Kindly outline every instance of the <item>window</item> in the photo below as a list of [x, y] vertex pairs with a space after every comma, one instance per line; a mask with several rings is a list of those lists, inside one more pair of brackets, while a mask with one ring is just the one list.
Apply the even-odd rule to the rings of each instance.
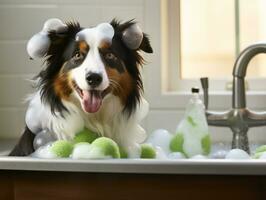
[[[235, 60], [240, 51], [241, 51], [249, 45], [255, 42], [266, 40], [266, 15], [265, 11], [266, 5], [266, 0], [255, 0], [251, 1], [247, 0], [199, 0], [168, 0], [166, 1], [161, 1], [162, 27], [163, 69], [162, 73], [163, 79], [162, 86], [164, 91], [179, 91], [186, 90], [198, 83], [198, 79], [203, 76], [207, 76], [212, 80], [211, 89], [220, 90], [230, 89], [229, 87], [232, 76], [232, 71]], [[261, 82], [266, 76], [266, 55], [259, 55], [251, 61], [247, 75], [251, 89], [262, 89]]]
[[[193, 86], [200, 86], [200, 82], [198, 78], [180, 79], [180, 53], [179, 49], [181, 44], [180, 34], [180, 25], [179, 14], [180, 5], [179, 0], [145, 0], [144, 13], [144, 20], [145, 22], [144, 31], [150, 35], [152, 46], [154, 50], [154, 54], [145, 54], [147, 64], [144, 68], [145, 96], [150, 105], [150, 111], [144, 123], [149, 133], [157, 128], [164, 128], [172, 132], [174, 132], [179, 121], [182, 119], [186, 105], [191, 96], [190, 88]], [[228, 77], [222, 78], [210, 78], [209, 108], [212, 110], [227, 110], [231, 108], [232, 102], [232, 96], [230, 91], [225, 91], [225, 86], [228, 81], [232, 81], [232, 65]], [[253, 89], [247, 92], [247, 106], [251, 109], [265, 111], [266, 99], [266, 83], [265, 78], [261, 79], [257, 77], [256, 79], [248, 78], [249, 86]], [[231, 141], [232, 135], [230, 129], [225, 128], [209, 127], [212, 134], [212, 141]], [[249, 141], [265, 141], [265, 127], [253, 128], [249, 130]], [[204, 0], [183, 0], [191, 2], [204, 2]], [[251, 26], [254, 31], [254, 28], [252, 24], [247, 22], [246, 27]], [[261, 85], [262, 91], [254, 91], [254, 88], [258, 89]], [[233, 49], [232, 53], [234, 58], [236, 49]], [[219, 3], [224, 1], [210, 0]], [[233, 45], [237, 44], [234, 40]], [[245, 0], [246, 3], [251, 0]], [[253, 41], [249, 40], [248, 44]], [[247, 70], [251, 70], [252, 66]], [[233, 36], [236, 34], [233, 32]], [[243, 0], [238, 1], [242, 2]]]

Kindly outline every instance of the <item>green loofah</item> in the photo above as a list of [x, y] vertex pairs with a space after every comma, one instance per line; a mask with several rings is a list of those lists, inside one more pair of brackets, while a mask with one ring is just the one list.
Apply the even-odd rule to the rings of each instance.
[[141, 147], [141, 153], [140, 157], [142, 158], [151, 159], [156, 157], [156, 153], [152, 145], [148, 144], [142, 144]]
[[[104, 156], [110, 156], [114, 158], [120, 158], [120, 153], [118, 145], [112, 139], [105, 137], [101, 137], [99, 138], [98, 138], [94, 141], [93, 141], [91, 145], [92, 149], [92, 152], [94, 152], [93, 149], [95, 150], [96, 149], [100, 151]], [[97, 155], [96, 156], [97, 158]]]
[[63, 140], [59, 140], [55, 142], [54, 142], [51, 147], [51, 151], [59, 157], [66, 158], [64, 157], [69, 157], [72, 152], [73, 148], [73, 144], [71, 142]]
[[211, 147], [211, 143], [210, 136], [208, 133], [203, 139], [202, 137], [201, 143], [203, 151], [203, 155], [208, 155], [210, 153]]
[[184, 139], [184, 138], [183, 134], [177, 133], [172, 139], [170, 142], [170, 150], [173, 152], [180, 152], [182, 153], [187, 157], [183, 149]]
[[75, 135], [74, 140], [73, 138], [74, 143], [86, 142], [91, 143], [96, 139], [99, 137], [97, 133], [93, 132], [86, 128], [84, 128], [84, 129]]

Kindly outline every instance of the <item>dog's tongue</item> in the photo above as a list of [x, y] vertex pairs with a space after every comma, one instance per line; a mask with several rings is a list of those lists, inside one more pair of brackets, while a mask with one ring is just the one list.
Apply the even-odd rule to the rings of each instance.
[[92, 91], [84, 90], [82, 91], [83, 95], [82, 102], [84, 110], [89, 113], [94, 113], [98, 111], [99, 110], [102, 103], [102, 99], [101, 95], [99, 91]]

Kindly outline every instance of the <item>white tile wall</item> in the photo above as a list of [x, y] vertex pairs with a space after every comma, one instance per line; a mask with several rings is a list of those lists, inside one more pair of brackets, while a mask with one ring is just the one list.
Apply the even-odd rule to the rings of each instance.
[[25, 110], [24, 108], [10, 107], [1, 107], [0, 109], [1, 117], [0, 124], [1, 130], [1, 134], [0, 138], [3, 139], [10, 138], [16, 138], [20, 135], [23, 130], [24, 126], [24, 118]]

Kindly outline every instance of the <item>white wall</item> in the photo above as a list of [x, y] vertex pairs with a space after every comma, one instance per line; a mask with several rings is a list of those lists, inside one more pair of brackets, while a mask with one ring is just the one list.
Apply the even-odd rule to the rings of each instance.
[[134, 18], [140, 23], [141, 27], [145, 30], [144, 17], [144, 0], [0, 0], [0, 59], [1, 63], [0, 68], [0, 138], [14, 138], [19, 136], [24, 126], [24, 116], [26, 104], [23, 104], [23, 99], [32, 89], [29, 82], [25, 79], [31, 79], [41, 68], [42, 61], [33, 61], [29, 60], [26, 50], [26, 42], [32, 35], [40, 30], [45, 20], [49, 18], [56, 17], [65, 20], [78, 20], [82, 26], [86, 27], [96, 25], [100, 22], [111, 21], [114, 17], [122, 21]]

